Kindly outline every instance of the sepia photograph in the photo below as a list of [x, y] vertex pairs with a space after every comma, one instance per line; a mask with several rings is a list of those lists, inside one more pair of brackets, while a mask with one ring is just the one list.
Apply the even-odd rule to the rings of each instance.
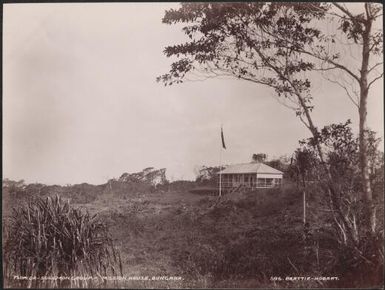
[[374, 2], [87, 2], [3, 3], [2, 15], [2, 288], [167, 289], [235, 289], [384, 288], [384, 139], [383, 4]]

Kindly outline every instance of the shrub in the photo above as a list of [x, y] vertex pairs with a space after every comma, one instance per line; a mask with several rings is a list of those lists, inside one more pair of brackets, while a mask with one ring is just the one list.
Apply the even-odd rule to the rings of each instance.
[[334, 274], [335, 273], [343, 278], [334, 286], [340, 287], [365, 288], [381, 287], [384, 283], [383, 269], [384, 259], [384, 249], [383, 242], [384, 238], [382, 233], [376, 233], [361, 240], [358, 247], [351, 247], [339, 244], [335, 252], [335, 262], [331, 270]]
[[[96, 215], [92, 216], [87, 212], [72, 208], [69, 203], [58, 196], [54, 197], [37, 198], [25, 205], [14, 210], [6, 230], [6, 238], [4, 249], [4, 271], [6, 280], [13, 286], [25, 287], [25, 281], [20, 280], [20, 285], [16, 279], [13, 284], [11, 280], [14, 275], [30, 277], [59, 277], [92, 276], [122, 275], [122, 267], [119, 253], [115, 251], [112, 241], [109, 236], [107, 227], [101, 222]], [[57, 283], [61, 286], [68, 286], [69, 281], [64, 279], [56, 281], [35, 279], [36, 287], [53, 285], [49, 283]], [[28, 287], [32, 286], [30, 280]]]
[[298, 238], [294, 235], [287, 232], [278, 236], [273, 230], [263, 233], [269, 237], [246, 238], [242, 237], [235, 240], [226, 241], [225, 237], [221, 237], [222, 241], [216, 245], [209, 241], [205, 241], [201, 238], [193, 245], [182, 250], [175, 250], [174, 253], [179, 266], [186, 277], [194, 280], [200, 277], [210, 277], [213, 283], [223, 280], [231, 280], [240, 281], [250, 279], [257, 279], [262, 281], [263, 275], [293, 275], [293, 270], [288, 262], [287, 257], [288, 253], [287, 248], [295, 250], [294, 254], [298, 249]]
[[190, 190], [188, 191], [191, 193], [197, 194], [200, 195], [218, 195], [218, 188], [214, 187], [197, 187]]

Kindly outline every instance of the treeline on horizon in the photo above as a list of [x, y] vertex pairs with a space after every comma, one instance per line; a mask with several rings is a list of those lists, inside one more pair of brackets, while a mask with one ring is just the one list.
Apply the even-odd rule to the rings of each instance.
[[[55, 194], [66, 196], [80, 202], [88, 202], [89, 198], [81, 196], [100, 194], [104, 192], [118, 192], [122, 194], [134, 191], [148, 193], [156, 191], [189, 190], [199, 186], [214, 188], [218, 185], [218, 174], [221, 166], [202, 166], [197, 170], [195, 180], [168, 180], [166, 176], [166, 168], [157, 169], [153, 167], [148, 167], [139, 172], [129, 173], [124, 173], [118, 178], [109, 179], [106, 183], [95, 185], [87, 183], [60, 185], [46, 185], [42, 183], [27, 183], [23, 180], [15, 181], [7, 178], [3, 179], [3, 190], [10, 195], [17, 198], [26, 195], [31, 196], [43, 196]], [[335, 177], [341, 179], [341, 175], [347, 178], [359, 188], [360, 177], [359, 173], [358, 140], [352, 132], [350, 119], [344, 123], [327, 125], [320, 132], [320, 138], [323, 146], [327, 153], [328, 162]], [[320, 180], [320, 161], [315, 151], [313, 137], [299, 141], [299, 146], [293, 153], [276, 158], [269, 159], [267, 154], [261, 153], [251, 155], [250, 162], [262, 162], [284, 173], [284, 178], [299, 184], [309, 181]], [[374, 188], [383, 188], [384, 162], [384, 154], [379, 147], [381, 139], [377, 137], [375, 132], [371, 130], [369, 141], [369, 160], [371, 171], [371, 178]]]

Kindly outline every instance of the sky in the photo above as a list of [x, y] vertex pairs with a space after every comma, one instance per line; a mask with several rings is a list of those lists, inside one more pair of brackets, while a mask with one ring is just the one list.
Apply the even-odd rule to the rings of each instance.
[[[48, 184], [103, 183], [126, 172], [137, 172], [147, 167], [166, 168], [169, 180], [194, 179], [200, 166], [250, 162], [253, 153], [265, 153], [271, 158], [292, 154], [301, 139], [308, 138], [310, 134], [294, 113], [276, 100], [274, 91], [245, 81], [229, 79], [212, 79], [200, 82], [191, 82], [165, 87], [156, 81], [156, 77], [167, 72], [172, 61], [162, 53], [165, 46], [187, 41], [181, 30], [181, 25], [168, 25], [160, 23], [165, 10], [178, 7], [177, 3], [81, 3], [62, 4], [47, 3], [43, 4], [3, 4], [3, 178]], [[358, 111], [340, 87], [318, 76], [314, 84], [313, 92], [315, 108], [313, 114], [315, 122], [319, 127], [335, 122], [344, 122], [350, 118], [356, 131], [358, 127]], [[379, 81], [371, 89], [368, 105], [368, 125], [383, 138], [383, 82]], [[220, 132], [222, 123], [227, 150], [221, 152]]]

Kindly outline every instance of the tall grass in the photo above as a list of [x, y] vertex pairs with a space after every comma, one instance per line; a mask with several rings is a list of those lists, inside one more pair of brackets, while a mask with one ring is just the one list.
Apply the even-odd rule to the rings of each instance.
[[[73, 280], [69, 279], [45, 280], [38, 278], [47, 277], [93, 277], [122, 275], [122, 266], [119, 253], [115, 250], [107, 228], [96, 215], [92, 216], [88, 213], [71, 207], [68, 202], [57, 196], [56, 197], [38, 198], [21, 207], [14, 209], [4, 233], [6, 237], [4, 248], [4, 276], [7, 287], [88, 287], [91, 280]], [[15, 275], [27, 277], [37, 277], [37, 280], [14, 280]]]

